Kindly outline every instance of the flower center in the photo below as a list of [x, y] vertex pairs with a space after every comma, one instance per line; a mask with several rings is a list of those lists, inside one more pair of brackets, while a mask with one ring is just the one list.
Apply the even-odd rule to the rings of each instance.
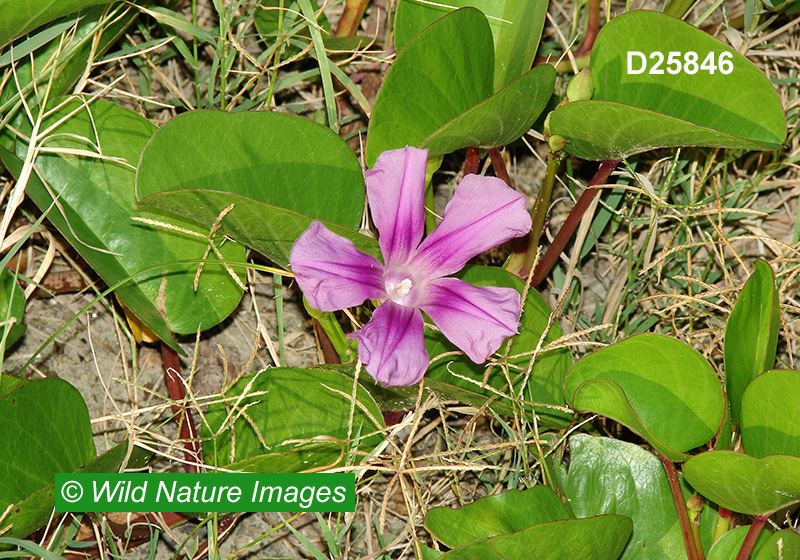
[[406, 273], [402, 274], [394, 273], [390, 273], [385, 276], [385, 288], [388, 298], [395, 303], [409, 307], [413, 307], [415, 305], [417, 298], [415, 287], [415, 279], [410, 275]]

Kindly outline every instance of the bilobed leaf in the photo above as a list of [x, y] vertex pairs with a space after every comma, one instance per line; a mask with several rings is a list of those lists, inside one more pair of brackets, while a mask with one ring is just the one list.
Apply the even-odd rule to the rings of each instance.
[[[78, 391], [67, 382], [56, 378], [46, 378], [29, 383], [0, 399], [0, 416], [3, 420], [3, 428], [0, 432], [0, 508], [4, 511], [9, 504], [16, 504], [41, 491], [41, 507], [34, 508], [25, 524], [19, 520], [6, 536], [26, 536], [45, 524], [53, 508], [52, 490], [48, 493], [45, 488], [53, 485], [55, 473], [72, 472], [96, 457], [89, 415], [83, 399]], [[10, 524], [7, 517], [0, 524], [0, 532]], [[11, 514], [23, 513], [12, 509]]]
[[492, 95], [492, 77], [494, 56], [491, 31], [484, 15], [474, 8], [463, 8], [447, 15], [428, 27], [399, 53], [384, 81], [374, 105], [369, 128], [366, 152], [367, 166], [373, 165], [380, 153], [386, 150], [419, 145], [438, 129]]
[[535, 121], [551, 96], [555, 77], [554, 69], [544, 67], [521, 73], [520, 77], [495, 93], [493, 83], [494, 53], [491, 30], [485, 16], [474, 8], [467, 7], [451, 12], [433, 23], [406, 45], [393, 64], [376, 99], [370, 122], [366, 153], [367, 165], [372, 165], [382, 151], [410, 146], [429, 148], [431, 159], [468, 146], [488, 147], [506, 144], [519, 138]]
[[[594, 99], [566, 104], [551, 114], [550, 124], [551, 132], [568, 140], [566, 152], [585, 159], [606, 159], [622, 157], [657, 147], [696, 146], [765, 150], [779, 148], [786, 135], [786, 123], [780, 102], [770, 82], [755, 65], [731, 48], [691, 25], [667, 15], [649, 11], [632, 11], [615, 18], [603, 27], [592, 50], [591, 69], [594, 87]], [[655, 52], [662, 54], [661, 74], [649, 73], [657, 61], [649, 56]], [[669, 73], [677, 67], [667, 64], [671, 51], [681, 62], [680, 73]], [[697, 53], [696, 66], [689, 66], [689, 73], [684, 68], [688, 52]], [[632, 52], [641, 52], [646, 57], [647, 69], [642, 73], [634, 73], [640, 68], [640, 59]], [[701, 68], [710, 52], [715, 72]]]
[[575, 364], [566, 378], [565, 391], [567, 402], [576, 409], [598, 413], [618, 421], [641, 435], [658, 451], [672, 461], [682, 461], [688, 458], [686, 452], [709, 441], [716, 433], [723, 419], [724, 401], [722, 390], [712, 367], [698, 352], [680, 341], [659, 334], [644, 334], [635, 336], [592, 353]]
[[800, 456], [800, 426], [795, 418], [800, 408], [800, 372], [791, 370], [773, 370], [764, 373], [752, 380], [745, 390], [741, 406], [741, 429], [743, 450], [749, 455], [757, 457], [774, 454], [783, 454]]
[[[426, 387], [451, 398], [479, 407], [491, 399], [490, 408], [499, 414], [507, 416], [524, 411], [530, 415], [535, 410], [540, 422], [556, 425], [566, 425], [573, 416], [569, 413], [537, 404], [564, 406], [562, 389], [565, 375], [573, 361], [567, 348], [557, 348], [541, 352], [536, 356], [530, 375], [526, 374], [533, 352], [538, 346], [543, 333], [547, 332], [541, 345], [542, 348], [564, 335], [558, 323], [550, 321], [551, 311], [544, 299], [536, 290], [529, 290], [523, 308], [519, 333], [513, 338], [506, 354], [506, 345], [501, 345], [499, 354], [509, 357], [494, 364], [476, 364], [464, 355], [438, 331], [426, 331], [426, 347], [432, 360], [441, 355], [451, 353], [433, 362], [425, 378]], [[511, 287], [523, 293], [524, 284], [519, 278], [500, 268], [468, 266], [457, 276], [474, 285]], [[509, 378], [512, 382], [512, 388], [508, 387]], [[503, 364], [508, 366], [506, 374]]]
[[674, 560], [685, 556], [685, 548], [672, 494], [662, 463], [656, 456], [637, 445], [613, 439], [577, 434], [570, 438], [570, 456], [568, 472], [561, 473], [561, 486], [575, 517], [586, 517], [610, 513], [624, 515], [632, 519], [633, 527], [631, 537], [620, 560]]
[[470, 6], [476, 8], [486, 15], [490, 25], [494, 41], [495, 58], [494, 79], [494, 91], [499, 90], [529, 70], [535, 57], [548, 7], [548, 0], [453, 0], [440, 4], [410, 0], [399, 0], [395, 22], [395, 46], [399, 52], [417, 34], [437, 19], [458, 8]]
[[774, 275], [770, 265], [761, 259], [755, 262], [755, 270], [748, 280], [732, 310], [725, 329], [724, 356], [727, 394], [730, 404], [733, 424], [739, 424], [742, 396], [748, 384], [757, 376], [773, 367], [775, 363], [778, 333], [780, 328], [779, 297]]
[[155, 134], [142, 155], [137, 176], [137, 194], [142, 204], [178, 214], [197, 223], [212, 224], [227, 207], [234, 206], [221, 221], [219, 231], [249, 246], [282, 266], [288, 266], [291, 246], [314, 220], [323, 220], [330, 229], [355, 241], [362, 251], [380, 254], [376, 241], [357, 233], [364, 204], [364, 186], [361, 168], [355, 155], [343, 140], [323, 126], [303, 118], [280, 113], [252, 112], [235, 114], [210, 111], [193, 111], [173, 119]]
[[[209, 406], [202, 429], [205, 456], [210, 465], [223, 466], [234, 464], [235, 468], [244, 470], [266, 465], [271, 467], [304, 470], [321, 466], [332, 466], [347, 459], [350, 449], [375, 447], [382, 439], [381, 431], [383, 427], [381, 411], [365, 390], [359, 385], [356, 397], [359, 402], [353, 407], [350, 400], [353, 390], [353, 380], [344, 374], [332, 370], [283, 367], [269, 369], [243, 377], [225, 392], [225, 400]], [[348, 426], [353, 424], [350, 436], [353, 441], [348, 442]], [[308, 443], [314, 438], [318, 438], [311, 447]], [[353, 411], [352, 423], [350, 419], [351, 407]]]
[[448, 122], [432, 133], [420, 143], [419, 148], [428, 148], [432, 157], [442, 155], [467, 146], [477, 146], [488, 147], [505, 145], [522, 136], [542, 112], [551, 96], [556, 76], [554, 68], [549, 65], [543, 65], [529, 71], [487, 99]]
[[441, 507], [430, 510], [425, 519], [425, 528], [429, 531], [440, 541], [452, 549], [476, 540], [506, 534], [517, 533], [537, 524], [569, 518], [567, 511], [555, 492], [542, 484], [526, 490], [509, 490], [498, 495], [485, 497], [458, 509]]
[[0, 0], [0, 13], [4, 14], [0, 22], [0, 48], [4, 47], [14, 39], [21, 36], [37, 27], [60, 17], [77, 11], [90, 6], [110, 3], [113, 0]]
[[713, 451], [700, 454], [689, 459], [683, 466], [683, 474], [689, 484], [698, 492], [710, 500], [732, 511], [752, 515], [769, 515], [782, 508], [800, 502], [800, 457], [785, 455], [769, 455], [759, 459], [740, 453], [729, 451]]
[[[79, 98], [64, 101], [43, 120], [42, 130], [64, 119], [44, 145], [54, 151], [40, 153], [34, 164], [38, 172], [31, 176], [26, 192], [43, 211], [51, 208], [48, 217], [73, 246], [109, 286], [131, 279], [114, 291], [124, 304], [163, 340], [175, 345], [170, 331], [189, 334], [212, 327], [229, 315], [241, 299], [242, 291], [223, 266], [212, 264], [218, 258], [211, 251], [200, 276], [196, 291], [194, 287], [198, 264], [164, 266], [177, 261], [203, 258], [208, 246], [206, 239], [133, 221], [134, 217], [159, 221], [207, 235], [214, 222], [209, 222], [201, 229], [184, 220], [158, 212], [146, 211], [136, 206], [134, 195], [135, 166], [145, 144], [155, 131], [155, 126], [138, 114], [108, 102], [98, 100], [89, 105]], [[244, 262], [244, 247], [233, 243], [221, 243], [219, 237], [216, 241], [224, 258], [236, 262]], [[23, 158], [28, 148], [24, 142], [18, 140], [17, 157]], [[70, 149], [93, 153], [101, 152], [103, 156], [75, 155]], [[244, 271], [240, 268], [235, 272], [244, 279]]]
[[517, 560], [525, 558], [533, 558], [540, 560], [616, 560], [622, 551], [631, 533], [631, 519], [617, 515], [604, 515], [585, 519], [570, 519], [538, 524], [520, 532], [478, 540], [455, 549], [441, 556], [441, 560], [485, 560], [489, 559], [508, 560]]

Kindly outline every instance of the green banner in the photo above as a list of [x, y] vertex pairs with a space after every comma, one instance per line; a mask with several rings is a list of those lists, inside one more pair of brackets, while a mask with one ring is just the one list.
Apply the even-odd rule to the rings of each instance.
[[298, 511], [321, 512], [355, 512], [355, 475], [350, 473], [257, 474], [251, 473], [125, 473], [121, 474], [59, 473], [55, 475], [55, 512], [291, 512]]

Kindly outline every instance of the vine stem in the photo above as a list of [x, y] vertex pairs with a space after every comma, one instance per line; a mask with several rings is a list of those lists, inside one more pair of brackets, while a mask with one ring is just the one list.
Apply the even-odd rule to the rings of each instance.
[[463, 173], [465, 176], [469, 174], [477, 174], [479, 170], [480, 160], [479, 151], [477, 147], [468, 147], [464, 167], [464, 171]]
[[675, 505], [680, 525], [688, 560], [705, 560], [702, 549], [697, 546], [691, 526], [686, 505], [674, 465], [671, 461], [659, 453], [658, 455], [665, 469]]
[[512, 182], [502, 157], [497, 147], [494, 147], [487, 150], [496, 176], [505, 182], [509, 186], [513, 188]]
[[621, 159], [604, 160], [597, 171], [576, 203], [550, 246], [547, 250], [536, 268], [532, 278], [531, 286], [538, 286], [549, 274], [578, 226], [583, 216], [601, 190], [594, 187], [604, 184]]
[[739, 551], [736, 557], [736, 560], [748, 560], [765, 523], [767, 522], [768, 516], [760, 515], [755, 515], [751, 525]]
[[170, 398], [174, 403], [172, 409], [176, 416], [179, 428], [179, 438], [183, 442], [184, 456], [186, 463], [184, 467], [186, 473], [199, 473], [203, 464], [203, 457], [197, 430], [191, 412], [186, 405], [186, 389], [184, 380], [180, 372], [180, 364], [177, 352], [162, 342], [161, 346], [165, 380]]
[[345, 7], [334, 35], [336, 37], [349, 37], [355, 35], [358, 30], [361, 20], [370, 0], [346, 0]]
[[588, 15], [587, 28], [582, 43], [573, 53], [576, 58], [588, 55], [591, 51], [599, 32], [600, 22], [600, 0], [588, 0]]

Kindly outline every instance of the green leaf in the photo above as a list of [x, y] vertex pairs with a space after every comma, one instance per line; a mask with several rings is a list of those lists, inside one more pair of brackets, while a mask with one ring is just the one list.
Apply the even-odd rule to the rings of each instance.
[[21, 337], [24, 332], [26, 327], [22, 322], [23, 315], [25, 307], [25, 299], [24, 292], [18, 283], [14, 273], [4, 267], [0, 273], [0, 323], [6, 323], [0, 330], [0, 337], [5, 336], [5, 348], [9, 347]]
[[[20, 99], [22, 93], [29, 107], [38, 107], [39, 101], [37, 96], [46, 94], [50, 99], [67, 94], [84, 72], [92, 57], [100, 58], [138, 16], [135, 10], [129, 10], [128, 15], [116, 17], [113, 11], [109, 15], [107, 6], [95, 6], [82, 11], [79, 15], [48, 27], [32, 38], [18, 43], [13, 50], [13, 58], [10, 49], [0, 62], [14, 62], [15, 78], [6, 82], [0, 93], [0, 113], [11, 122], [17, 130], [22, 129], [25, 116]], [[0, 143], [12, 150], [14, 145], [14, 136], [8, 128], [0, 130]], [[42, 46], [41, 39], [54, 37]], [[55, 36], [50, 33], [54, 29], [61, 29]], [[33, 89], [34, 79], [38, 85], [38, 89]], [[34, 49], [31, 57], [30, 49]]]
[[731, 409], [732, 423], [737, 426], [740, 421], [742, 396], [748, 384], [757, 376], [773, 367], [775, 363], [778, 335], [780, 327], [779, 297], [774, 275], [770, 265], [761, 259], [755, 262], [755, 270], [748, 280], [732, 310], [725, 329], [724, 356], [727, 394]]
[[221, 212], [233, 204], [233, 209], [221, 220], [219, 231], [255, 249], [281, 266], [288, 266], [291, 246], [314, 220], [323, 220], [332, 231], [358, 241], [356, 245], [366, 252], [379, 254], [377, 242], [357, 233], [364, 204], [364, 184], [359, 162], [347, 144], [326, 127], [300, 117], [278, 113], [252, 112], [234, 114], [210, 111], [194, 111], [175, 118], [157, 132], [144, 150], [137, 175], [137, 195], [143, 204], [175, 213], [208, 226], [217, 220]]
[[397, 51], [401, 50], [421, 31], [436, 20], [455, 9], [469, 6], [476, 8], [486, 15], [493, 35], [495, 56], [494, 79], [494, 91], [499, 90], [529, 70], [537, 51], [548, 6], [548, 0], [451, 0], [443, 4], [430, 3], [413, 0], [399, 0], [395, 22], [395, 46]]
[[[243, 292], [223, 266], [207, 263], [203, 268], [196, 292], [193, 288], [199, 264], [163, 266], [180, 260], [202, 259], [208, 248], [206, 238], [213, 222], [200, 229], [185, 221], [162, 213], [139, 210], [134, 201], [135, 164], [156, 127], [140, 115], [111, 103], [98, 100], [89, 105], [77, 98], [64, 101], [43, 120], [42, 130], [65, 118], [43, 145], [52, 151], [40, 153], [35, 162], [38, 173], [31, 176], [26, 192], [42, 210], [50, 209], [55, 194], [59, 200], [47, 216], [73, 246], [109, 286], [134, 278], [116, 289], [116, 294], [124, 304], [163, 340], [175, 344], [169, 331], [190, 334], [213, 327], [227, 317], [238, 304]], [[216, 239], [225, 260], [244, 262], [245, 247]], [[135, 217], [163, 222], [202, 234], [200, 238], [133, 221]], [[89, 155], [76, 155], [68, 150], [96, 153], [99, 147], [105, 159]], [[20, 141], [17, 146], [17, 157], [24, 158], [28, 147]], [[212, 251], [208, 256], [209, 261], [218, 260]], [[239, 278], [244, 278], [244, 270], [238, 269]]]
[[439, 558], [443, 555], [443, 552], [435, 550], [423, 544], [419, 544], [419, 553], [418, 560], [435, 560]]
[[10, 374], [0, 374], [0, 398], [2, 398], [21, 387], [30, 383], [29, 379], [17, 377]]
[[[714, 544], [711, 549], [706, 560], [735, 560], [749, 530], [749, 526], [743, 526], [731, 530], [722, 535]], [[766, 542], [769, 537], [769, 532], [762, 531], [755, 546], [755, 550]]]
[[685, 557], [684, 543], [670, 487], [661, 461], [651, 453], [636, 445], [613, 439], [577, 434], [570, 438], [570, 450], [569, 471], [561, 473], [561, 486], [575, 517], [585, 517], [613, 513], [630, 517], [633, 523], [632, 535], [620, 559], [625, 560], [673, 560]]
[[[234, 463], [238, 468], [245, 469], [267, 464], [272, 468], [288, 468], [300, 470], [339, 463], [348, 460], [348, 427], [351, 423], [351, 397], [353, 390], [353, 379], [333, 370], [282, 367], [269, 369], [243, 377], [225, 392], [225, 401], [210, 405], [202, 429], [205, 456], [210, 465], [224, 466]], [[357, 402], [353, 412], [350, 447], [372, 448], [383, 440], [380, 431], [384, 428], [380, 410], [365, 390], [358, 385]], [[321, 438], [313, 442], [330, 444], [317, 447], [306, 447], [312, 438]], [[333, 451], [336, 457], [342, 456], [342, 461], [331, 461]], [[282, 457], [263, 457], [280, 453]], [[232, 437], [235, 443], [232, 450]]]
[[[54, 485], [52, 481], [49, 485], [37, 491], [16, 503], [13, 509], [3, 521], [4, 525], [14, 525], [8, 534], [19, 536], [28, 536], [46, 524], [52, 513], [54, 506]], [[118, 472], [126, 457], [129, 443], [123, 442], [115, 446], [77, 470], [77, 472], [94, 473], [111, 473]], [[142, 468], [147, 464], [152, 456], [150, 452], [134, 446], [129, 457], [126, 467], [133, 469]]]
[[622, 551], [631, 533], [631, 519], [616, 515], [605, 515], [583, 519], [570, 519], [537, 524], [521, 532], [479, 540], [453, 550], [439, 557], [443, 560], [484, 560], [491, 559], [514, 560], [525, 558], [534, 558], [538, 560], [562, 560], [566, 558], [573, 560], [616, 560]]
[[800, 426], [796, 420], [797, 413], [800, 408], [800, 372], [788, 370], [772, 370], [764, 373], [755, 378], [747, 387], [742, 398], [741, 419], [742, 447], [747, 454], [757, 457], [774, 454], [783, 454], [800, 456]]
[[[48, 493], [45, 488], [53, 486], [54, 474], [74, 471], [95, 457], [95, 452], [89, 415], [83, 399], [77, 389], [65, 381], [55, 378], [47, 378], [28, 383], [0, 400], [0, 416], [3, 422], [3, 429], [0, 433], [0, 508], [4, 511], [9, 504], [17, 504], [10, 513], [16, 515], [23, 512], [19, 503], [37, 492], [47, 507], [38, 509], [37, 515], [33, 515], [30, 522], [17, 524], [5, 535], [24, 536], [44, 525], [53, 507], [52, 490]], [[1, 531], [10, 523], [7, 517], [2, 523]]]
[[[615, 18], [603, 27], [592, 50], [591, 69], [594, 86], [593, 100], [570, 103], [553, 111], [550, 121], [551, 132], [568, 140], [566, 152], [585, 159], [607, 159], [623, 157], [657, 147], [696, 146], [762, 150], [779, 148], [786, 135], [786, 124], [781, 104], [770, 82], [756, 66], [728, 46], [683, 21], [656, 12], [632, 11]], [[648, 58], [645, 73], [629, 73], [628, 57], [632, 57], [630, 70], [637, 71], [642, 63], [632, 52], [642, 52], [646, 58], [655, 52], [662, 53], [664, 60], [659, 68], [664, 74], [649, 74], [657, 60]], [[698, 54], [695, 73], [684, 72], [684, 56], [690, 52]], [[675, 63], [667, 65], [670, 52], [680, 53], [681, 72], [672, 75], [666, 68], [676, 69]], [[710, 52], [714, 62], [714, 72], [701, 68]], [[733, 70], [725, 74], [728, 62]]]
[[367, 165], [372, 165], [381, 152], [410, 145], [430, 148], [430, 159], [467, 146], [495, 146], [509, 143], [528, 130], [544, 108], [551, 95], [555, 77], [553, 68], [537, 68], [525, 74], [494, 95], [493, 79], [494, 55], [491, 31], [484, 15], [474, 8], [462, 8], [446, 15], [425, 29], [399, 53], [377, 96], [371, 117], [366, 152]]
[[4, 47], [14, 39], [40, 26], [63, 16], [90, 6], [110, 3], [113, 0], [0, 0], [0, 12], [4, 13], [0, 24], [0, 48]]
[[459, 509], [454, 509], [441, 507], [430, 510], [425, 519], [425, 528], [433, 534], [435, 538], [452, 549], [476, 540], [512, 533], [517, 533], [537, 524], [570, 518], [567, 511], [557, 495], [548, 487], [540, 485], [523, 491], [510, 490], [495, 496], [484, 497]]
[[[551, 311], [544, 299], [536, 290], [529, 290], [523, 308], [519, 333], [513, 337], [507, 354], [503, 345], [498, 353], [509, 357], [496, 364], [476, 364], [464, 355], [438, 331], [425, 330], [426, 347], [432, 362], [425, 379], [426, 387], [452, 398], [480, 408], [491, 398], [490, 408], [501, 415], [512, 416], [524, 409], [530, 415], [534, 409], [540, 421], [561, 426], [566, 425], [573, 417], [568, 412], [535, 404], [549, 404], [564, 407], [562, 390], [565, 374], [573, 362], [567, 348], [559, 348], [540, 352], [536, 357], [530, 375], [525, 375], [533, 353], [538, 346], [543, 333], [547, 332], [541, 345], [542, 349], [564, 335], [557, 322], [550, 323]], [[474, 285], [511, 287], [523, 293], [524, 283], [516, 276], [500, 268], [468, 266], [458, 275], [461, 279]], [[459, 353], [436, 359], [437, 356], [455, 352]], [[513, 382], [512, 389], [508, 387], [509, 376]], [[503, 369], [506, 362], [508, 366], [508, 374]]]
[[800, 558], [800, 535], [791, 529], [786, 529], [773, 533], [769, 538], [757, 551], [755, 555], [755, 560], [788, 560], [794, 558]]
[[575, 364], [566, 378], [565, 389], [567, 401], [576, 409], [598, 413], [618, 421], [641, 435], [659, 452], [672, 461], [685, 461], [688, 457], [686, 452], [707, 442], [714, 437], [723, 419], [724, 397], [713, 368], [698, 352], [680, 341], [659, 334], [641, 334], [612, 345], [591, 354]]
[[296, 446], [288, 451], [262, 454], [246, 459], [238, 461], [224, 467], [225, 471], [253, 472], [258, 473], [291, 473], [308, 471], [328, 467], [333, 467], [341, 463], [346, 451], [344, 442], [315, 442]]
[[479, 146], [488, 147], [505, 145], [517, 139], [530, 129], [532, 124], [544, 109], [551, 96], [556, 76], [555, 69], [549, 65], [543, 65], [529, 71], [490, 97], [438, 128], [420, 143], [419, 148], [428, 148], [432, 157], [436, 157], [470, 146]]
[[759, 459], [731, 451], [713, 451], [699, 454], [687, 461], [683, 467], [684, 478], [703, 496], [732, 511], [753, 515], [769, 515], [782, 508], [800, 502], [800, 457], [784, 455], [769, 455]]

